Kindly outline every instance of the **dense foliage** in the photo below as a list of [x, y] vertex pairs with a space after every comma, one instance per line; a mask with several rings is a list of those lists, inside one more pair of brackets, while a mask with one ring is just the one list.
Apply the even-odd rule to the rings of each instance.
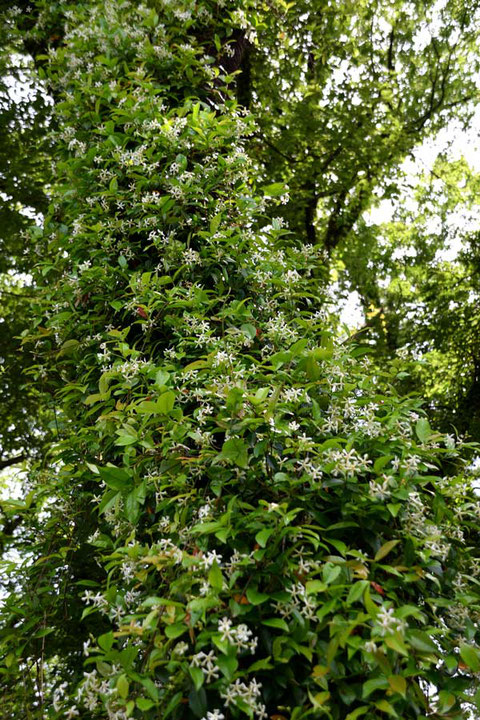
[[[228, 720], [245, 717], [276, 720], [381, 718], [472, 717], [480, 703], [477, 687], [480, 668], [478, 519], [480, 506], [475, 490], [474, 443], [433, 429], [417, 396], [399, 394], [408, 366], [382, 343], [382, 324], [368, 347], [338, 333], [330, 269], [350, 233], [357, 258], [366, 245], [379, 254], [381, 232], [361, 224], [361, 211], [371, 203], [384, 166], [391, 173], [430, 123], [433, 129], [466, 99], [475, 64], [464, 67], [474, 40], [475, 10], [446, 3], [437, 33], [414, 67], [409, 53], [426, 12], [420, 5], [399, 3], [385, 71], [375, 47], [389, 14], [369, 3], [327, 5], [201, 1], [96, 2], [14, 5], [3, 20], [17, 43], [22, 37], [55, 104], [47, 136], [53, 165], [44, 217], [29, 230], [32, 316], [21, 336], [33, 388], [53, 415], [40, 460], [31, 464], [23, 498], [3, 502], [6, 577], [0, 640], [2, 711], [4, 718], [154, 718]], [[405, 215], [384, 232], [429, 254], [428, 230]], [[360, 69], [354, 88], [331, 86], [339, 62], [352, 60]], [[405, 316], [397, 335], [422, 338], [423, 327]], [[427, 296], [432, 278], [418, 262], [411, 277]], [[358, 272], [354, 285], [373, 303], [374, 284]], [[393, 253], [385, 251], [383, 269], [395, 288]], [[446, 312], [450, 287], [447, 282], [435, 312]], [[266, 60], [286, 79], [274, 87]], [[346, 107], [352, 104], [363, 109], [347, 121]], [[385, 85], [395, 77], [395, 92], [389, 102]], [[335, 155], [323, 169], [318, 155]], [[317, 176], [313, 186], [301, 187], [312, 172]], [[365, 80], [368, 66], [381, 69]], [[295, 151], [299, 167], [287, 159]]]
[[2, 307], [0, 325], [0, 379], [2, 391], [2, 402], [0, 408], [0, 468], [25, 457], [27, 447], [30, 455], [34, 454], [39, 442], [39, 428], [46, 426], [37, 415], [44, 416], [44, 411], [40, 409], [45, 399], [38, 403], [38, 394], [29, 381], [27, 372], [34, 359], [28, 354], [20, 352], [18, 336], [30, 323], [28, 307], [32, 299], [32, 289], [27, 281], [32, 262], [29, 244], [26, 240], [26, 231], [35, 215], [46, 211], [48, 204], [45, 188], [48, 177], [45, 133], [49, 102], [38, 81], [32, 81], [33, 63], [18, 53], [24, 48], [14, 29], [4, 25], [2, 29], [0, 62], [0, 290]]

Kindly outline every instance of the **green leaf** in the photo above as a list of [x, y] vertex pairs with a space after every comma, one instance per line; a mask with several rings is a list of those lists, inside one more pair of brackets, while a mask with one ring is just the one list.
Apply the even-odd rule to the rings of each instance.
[[348, 594], [347, 599], [347, 603], [351, 605], [361, 599], [365, 591], [369, 586], [369, 582], [366, 580], [362, 580], [354, 583], [351, 587]]
[[261, 621], [263, 625], [281, 630], [288, 633], [289, 629], [288, 625], [286, 621], [280, 618], [270, 618], [272, 619], [267, 619]]
[[455, 695], [445, 690], [441, 690], [439, 693], [437, 711], [439, 714], [444, 715], [450, 711], [456, 703], [457, 699]]
[[430, 426], [429, 421], [425, 418], [420, 418], [416, 424], [416, 433], [419, 440], [423, 443], [428, 441], [432, 434], [432, 430]]
[[378, 458], [377, 459], [374, 464], [373, 468], [375, 473], [380, 473], [383, 469], [390, 461], [393, 457], [392, 455], [385, 455]]
[[257, 333], [256, 327], [250, 323], [246, 323], [241, 325], [241, 330], [243, 334], [247, 336], [250, 340], [255, 340]]
[[215, 560], [209, 570], [208, 577], [208, 581], [211, 587], [217, 591], [221, 591], [223, 587], [223, 576], [219, 567]]
[[210, 220], [210, 224], [209, 229], [211, 234], [215, 234], [221, 222], [222, 214], [220, 213], [216, 215]]
[[274, 528], [266, 528], [256, 533], [255, 538], [256, 542], [263, 548], [266, 547], [268, 540], [274, 531]]
[[464, 644], [460, 646], [460, 655], [465, 664], [475, 672], [478, 672], [480, 669], [480, 650], [476, 646]]
[[136, 524], [139, 518], [140, 514], [140, 505], [136, 497], [135, 490], [134, 490], [128, 494], [125, 503], [125, 515], [128, 521], [132, 523], [132, 524]]
[[54, 632], [54, 627], [49, 627], [51, 628], [43, 628], [35, 632], [34, 636], [32, 637], [39, 638], [44, 637]]
[[268, 397], [271, 388], [266, 387], [262, 387], [257, 389], [254, 396], [249, 396], [249, 399], [254, 405], [263, 403]]
[[162, 414], [169, 414], [173, 409], [175, 401], [175, 393], [170, 390], [160, 395], [156, 403], [158, 407], [158, 411]]
[[234, 414], [240, 410], [243, 404], [243, 389], [236, 387], [230, 389], [227, 395], [226, 402], [226, 408], [230, 413]]
[[271, 669], [274, 667], [271, 662], [271, 656], [259, 660], [250, 665], [247, 671], [248, 673], [252, 673], [261, 670], [266, 670]]
[[379, 611], [377, 606], [371, 598], [370, 593], [370, 589], [371, 588], [367, 587], [364, 592], [363, 598], [363, 602], [367, 611], [371, 618], [376, 619]]
[[231, 438], [223, 444], [221, 455], [241, 468], [247, 468], [248, 464], [248, 456], [247, 447], [244, 442], [244, 441], [238, 438]]
[[393, 503], [387, 503], [387, 508], [393, 517], [397, 517], [398, 514], [402, 507], [403, 506], [399, 503], [391, 504]]
[[114, 636], [112, 630], [110, 632], [103, 634], [98, 637], [97, 642], [100, 648], [106, 652], [107, 652], [112, 648], [114, 640]]
[[316, 381], [316, 380], [320, 379], [321, 375], [321, 370], [320, 366], [312, 353], [306, 359], [305, 369], [307, 376], [310, 380]]
[[341, 567], [337, 565], [333, 565], [332, 563], [326, 563], [323, 568], [322, 574], [323, 580], [327, 585], [332, 584], [340, 576], [341, 572]]
[[161, 369], [156, 372], [155, 379], [155, 384], [160, 387], [162, 387], [166, 385], [170, 377], [169, 373]]
[[157, 402], [153, 401], [143, 401], [138, 405], [137, 405], [135, 409], [137, 413], [144, 414], [153, 414], [162, 412]]
[[202, 718], [206, 714], [207, 710], [207, 699], [205, 690], [203, 687], [198, 690], [194, 689], [189, 693], [189, 706], [194, 716], [198, 718]]
[[79, 341], [74, 339], [70, 339], [65, 341], [62, 345], [57, 355], [57, 359], [61, 358], [62, 356], [69, 355], [73, 354], [79, 345]]
[[286, 192], [286, 188], [284, 183], [278, 182], [277, 183], [273, 183], [269, 185], [264, 186], [262, 189], [265, 195], [273, 197], [280, 196]]
[[387, 678], [383, 677], [377, 677], [366, 681], [362, 687], [362, 698], [367, 699], [371, 694], [377, 690], [381, 689], [385, 689], [388, 687], [388, 683]]
[[99, 468], [99, 473], [101, 478], [107, 486], [115, 490], [120, 491], [124, 490], [131, 485], [132, 481], [128, 472], [123, 469], [112, 465], [107, 465], [107, 466]]
[[172, 625], [168, 625], [165, 629], [165, 634], [167, 638], [174, 639], [178, 637], [187, 632], [188, 628], [185, 624], [181, 623], [177, 623]]
[[257, 588], [248, 588], [246, 591], [247, 598], [252, 605], [259, 605], [267, 601], [271, 597], [267, 594], [259, 592]]
[[177, 692], [172, 698], [168, 704], [163, 715], [166, 719], [181, 702], [183, 697], [183, 692]]
[[144, 677], [139, 680], [142, 685], [146, 690], [150, 697], [156, 702], [158, 702], [159, 696], [158, 689], [154, 683], [149, 677]]
[[362, 706], [357, 708], [346, 716], [345, 720], [356, 720], [360, 717], [364, 715], [370, 710], [370, 706]]
[[322, 581], [317, 579], [318, 580], [313, 580], [307, 581], [305, 587], [307, 594], [315, 594], [320, 592], [324, 592], [328, 587], [326, 583]]
[[118, 433], [119, 437], [115, 440], [115, 445], [120, 446], [126, 446], [134, 444], [138, 441], [138, 436], [132, 433], [128, 433], [124, 430], [119, 430]]
[[189, 669], [189, 673], [193, 681], [195, 689], [198, 691], [203, 684], [205, 679], [203, 671], [199, 668], [190, 666]]
[[108, 399], [110, 393], [106, 394], [100, 393], [95, 393], [90, 395], [89, 395], [85, 398], [84, 403], [84, 404], [89, 405], [93, 405], [98, 402]]
[[412, 647], [420, 652], [430, 654], [434, 654], [438, 655], [439, 651], [438, 647], [434, 644], [431, 638], [424, 632], [417, 630], [409, 630], [407, 633], [407, 640]]
[[153, 701], [146, 698], [141, 697], [136, 699], [136, 705], [140, 710], [145, 711], [146, 711], [154, 707], [154, 703]]
[[180, 153], [176, 155], [175, 161], [180, 167], [182, 171], [186, 169], [188, 164], [188, 160], [186, 156], [184, 154]]
[[237, 659], [234, 655], [230, 655], [220, 654], [217, 659], [216, 663], [219, 668], [224, 676], [230, 681], [233, 679], [233, 676], [237, 669], [239, 664]]
[[302, 338], [293, 344], [289, 349], [289, 351], [293, 357], [301, 355], [303, 351], [307, 347], [308, 343], [308, 341], [306, 338]]
[[319, 692], [314, 695], [309, 691], [309, 697], [312, 703], [315, 708], [320, 708], [330, 699], [331, 695], [329, 691], [323, 691]]

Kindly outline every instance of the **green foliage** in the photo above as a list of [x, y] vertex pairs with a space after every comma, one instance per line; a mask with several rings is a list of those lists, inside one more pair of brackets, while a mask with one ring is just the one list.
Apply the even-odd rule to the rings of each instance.
[[[479, 178], [464, 158], [454, 161], [441, 154], [436, 160], [432, 172], [421, 176], [407, 207], [399, 204], [391, 222], [380, 225], [361, 224], [358, 232], [349, 245], [349, 251], [341, 255], [345, 268], [342, 278], [358, 290], [367, 313], [368, 338], [381, 362], [385, 363], [385, 357], [394, 358], [400, 392], [418, 391], [427, 399], [438, 423], [447, 431], [454, 429], [478, 440], [480, 424], [478, 411], [480, 350], [478, 338], [479, 311], [478, 264], [478, 198]], [[369, 264], [376, 269], [372, 274]]]
[[394, 1], [388, 4], [375, 0], [328, 2], [320, 0], [313, 5], [307, 0], [292, 3], [272, 3], [259, 31], [259, 44], [250, 52], [251, 76], [248, 100], [255, 114], [259, 127], [255, 149], [264, 163], [266, 176], [288, 183], [291, 198], [283, 213], [296, 233], [310, 242], [319, 242], [329, 254], [338, 247], [348, 250], [352, 232], [366, 210], [381, 199], [396, 198], [399, 192], [398, 166], [417, 144], [456, 117], [467, 124], [478, 99], [475, 77], [479, 69], [478, 46], [479, 23], [478, 8], [453, 0], [439, 6], [434, 3]]
[[[468, 717], [478, 707], [479, 631], [478, 502], [474, 474], [467, 466], [475, 448], [436, 431], [422, 414], [420, 401], [397, 395], [389, 368], [377, 370], [364, 349], [338, 340], [319, 277], [323, 272], [323, 247], [305, 244], [277, 214], [286, 194], [282, 176], [264, 177], [247, 153], [256, 124], [232, 96], [236, 69], [228, 66], [244, 30], [253, 44], [290, 16], [288, 3], [259, 9], [242, 2], [103, 3], [90, 0], [79, 4], [38, 2], [27, 42], [41, 47], [46, 28], [55, 27], [62, 41], [38, 59], [55, 101], [53, 138], [55, 169], [49, 208], [42, 224], [32, 230], [44, 258], [35, 270], [35, 318], [23, 337], [56, 400], [56, 438], [29, 480], [31, 492], [24, 501], [5, 503], [4, 513], [16, 527], [10, 546], [21, 556], [3, 560], [10, 584], [2, 612], [0, 681], [5, 717], [56, 718], [301, 719]], [[363, 21], [369, 10], [361, 6], [344, 10]], [[291, 30], [294, 35], [300, 6], [292, 11]]]
[[34, 236], [26, 243], [26, 232], [32, 223], [32, 217], [46, 211], [48, 204], [44, 188], [48, 178], [46, 129], [49, 112], [49, 100], [38, 80], [31, 59], [25, 56], [21, 37], [11, 17], [6, 17], [0, 5], [0, 24], [1, 30], [0, 51], [0, 296], [1, 308], [0, 331], [0, 386], [2, 401], [0, 408], [0, 469], [12, 462], [21, 462], [27, 455], [34, 456], [45, 439], [40, 435], [47, 422], [48, 413], [43, 406], [45, 401], [38, 403], [38, 389], [32, 389], [28, 371], [33, 362], [32, 354], [23, 352], [19, 338], [23, 330], [30, 326], [31, 319], [29, 311], [33, 291], [29, 277], [22, 283], [18, 274], [27, 273], [38, 259]]

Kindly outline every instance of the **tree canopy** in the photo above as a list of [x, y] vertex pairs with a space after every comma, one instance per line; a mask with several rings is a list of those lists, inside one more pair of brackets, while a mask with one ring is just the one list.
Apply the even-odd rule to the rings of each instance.
[[[467, 2], [302, 2], [230, 0], [66, 1], [3, 5], [0, 173], [4, 201], [1, 334], [5, 337], [0, 467], [23, 467], [20, 495], [0, 500], [4, 574], [0, 615], [0, 681], [4, 718], [37, 720], [67, 718], [207, 720], [332, 718], [472, 718], [480, 706], [479, 549], [476, 481], [479, 383], [476, 196], [479, 179], [466, 160], [442, 155], [407, 197], [403, 161], [424, 141], [454, 120], [468, 126], [477, 105], [479, 8]], [[339, 297], [355, 289], [365, 310], [365, 327], [347, 332], [339, 320]], [[365, 213], [383, 199], [395, 205], [390, 222], [373, 224]], [[10, 90], [14, 76], [30, 89], [19, 99]]]

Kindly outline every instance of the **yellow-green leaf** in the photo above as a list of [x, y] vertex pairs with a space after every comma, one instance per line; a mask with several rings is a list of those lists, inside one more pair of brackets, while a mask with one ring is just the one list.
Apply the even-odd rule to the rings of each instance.
[[345, 720], [356, 720], [360, 717], [364, 715], [370, 710], [370, 706], [362, 706], [357, 708], [346, 716]]
[[118, 677], [116, 684], [116, 687], [121, 698], [126, 699], [128, 695], [129, 689], [129, 683], [126, 675], [123, 674]]
[[407, 684], [405, 678], [400, 675], [393, 675], [388, 677], [388, 681], [389, 685], [393, 692], [397, 693], [405, 697], [406, 693]]
[[393, 540], [389, 541], [382, 545], [375, 555], [374, 560], [378, 561], [384, 558], [401, 540]]
[[409, 656], [408, 650], [406, 646], [400, 633], [395, 633], [395, 634], [387, 636], [384, 641], [387, 646], [388, 647], [398, 653], [407, 657]]
[[387, 700], [383, 699], [375, 703], [375, 706], [380, 710], [392, 716], [393, 717], [398, 717], [397, 713], [393, 707]]

